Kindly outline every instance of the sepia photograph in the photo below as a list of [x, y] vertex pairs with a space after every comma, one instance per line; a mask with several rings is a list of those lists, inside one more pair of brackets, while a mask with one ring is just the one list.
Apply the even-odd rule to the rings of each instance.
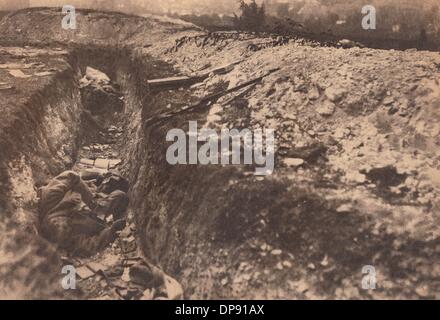
[[0, 0], [0, 300], [149, 301], [176, 317], [211, 318], [241, 315], [251, 319], [270, 315], [273, 309], [264, 303], [333, 300], [440, 300], [440, 0]]

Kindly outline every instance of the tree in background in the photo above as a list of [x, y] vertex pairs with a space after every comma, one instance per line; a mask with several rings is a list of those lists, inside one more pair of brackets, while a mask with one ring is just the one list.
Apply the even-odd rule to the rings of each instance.
[[240, 30], [259, 32], [263, 30], [265, 24], [266, 16], [265, 8], [264, 4], [260, 6], [253, 0], [249, 4], [243, 0], [239, 0], [240, 9], [241, 13], [240, 16], [235, 15], [234, 20], [234, 24], [237, 29]]

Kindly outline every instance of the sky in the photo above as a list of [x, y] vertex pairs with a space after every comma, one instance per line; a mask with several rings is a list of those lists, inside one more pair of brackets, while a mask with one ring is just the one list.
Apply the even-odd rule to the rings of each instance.
[[[237, 6], [238, 0], [124, 0], [33, 0], [0, 0], [0, 8], [23, 6], [27, 1], [32, 6], [61, 6], [65, 4], [70, 4], [80, 6], [86, 6], [90, 7], [93, 4], [98, 5], [106, 3], [112, 3], [127, 5], [130, 1], [138, 4], [142, 4], [146, 7], [159, 13], [167, 13], [168, 11], [180, 13], [231, 13], [237, 10]], [[440, 0], [348, 0], [257, 0], [257, 2], [268, 1], [274, 1], [296, 3], [303, 3], [307, 6], [314, 7], [320, 4], [330, 7], [335, 3], [345, 6], [361, 5], [369, 4], [373, 4], [379, 7], [385, 5], [420, 7], [427, 6], [440, 3]]]

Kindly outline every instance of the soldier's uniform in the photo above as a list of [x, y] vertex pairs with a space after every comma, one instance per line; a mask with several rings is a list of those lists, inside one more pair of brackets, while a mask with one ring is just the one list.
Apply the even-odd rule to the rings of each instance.
[[84, 256], [94, 254], [104, 248], [116, 239], [116, 231], [115, 227], [107, 227], [104, 221], [97, 219], [96, 210], [106, 210], [108, 214], [112, 214], [119, 217], [125, 212], [128, 205], [128, 197], [123, 191], [116, 191], [112, 193], [104, 200], [105, 208], [100, 207], [95, 199], [90, 189], [77, 173], [72, 171], [66, 171], [55, 178], [46, 186], [39, 190], [40, 206], [39, 204], [40, 233], [50, 241], [57, 244], [63, 249], [67, 250], [71, 254]]

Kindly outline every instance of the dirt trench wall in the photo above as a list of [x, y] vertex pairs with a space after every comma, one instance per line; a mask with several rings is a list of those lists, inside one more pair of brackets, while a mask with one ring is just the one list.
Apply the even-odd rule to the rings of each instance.
[[[126, 66], [130, 72], [117, 72], [116, 79], [125, 94], [127, 124], [125, 133], [127, 142], [125, 146], [124, 173], [130, 181], [130, 209], [135, 216], [140, 246], [147, 259], [161, 267], [169, 274], [178, 278], [183, 283], [187, 297], [209, 298], [217, 296], [205, 296], [199, 292], [204, 283], [198, 281], [203, 278], [203, 274], [198, 274], [200, 268], [211, 267], [211, 257], [215, 257], [221, 247], [235, 247], [243, 239], [227, 238], [235, 233], [236, 229], [229, 229], [230, 225], [228, 219], [232, 223], [245, 221], [244, 230], [248, 227], [247, 215], [235, 217], [230, 211], [237, 202], [250, 203], [254, 197], [239, 200], [240, 196], [231, 200], [223, 192], [233, 193], [238, 190], [230, 187], [229, 182], [231, 178], [237, 175], [237, 170], [233, 168], [186, 166], [170, 166], [165, 159], [168, 144], [165, 139], [167, 131], [173, 128], [187, 128], [187, 120], [198, 120], [202, 125], [206, 120], [206, 113], [184, 115], [151, 125], [146, 121], [152, 117], [169, 111], [169, 107], [176, 109], [189, 103], [192, 98], [189, 90], [180, 90], [158, 93], [149, 92], [145, 86], [145, 80], [170, 76], [176, 73], [166, 63], [153, 59], [135, 51], [131, 56], [131, 65]], [[193, 274], [186, 273], [192, 268]]]
[[50, 83], [33, 92], [23, 101], [18, 98], [7, 123], [3, 123], [0, 140], [1, 158], [0, 179], [1, 183], [0, 202], [1, 213], [0, 222], [1, 235], [0, 240], [0, 298], [53, 298], [63, 294], [59, 289], [60, 260], [53, 247], [37, 235], [36, 225], [37, 219], [37, 186], [42, 184], [49, 178], [61, 172], [73, 164], [77, 152], [82, 109], [75, 68], [66, 64], [64, 70], [54, 76]]
[[[335, 293], [345, 298], [356, 299], [368, 298], [369, 291], [358, 290], [362, 275], [360, 266], [375, 264], [388, 287], [386, 292], [382, 287], [379, 292], [384, 299], [394, 294], [406, 298], [415, 298], [414, 288], [406, 285], [406, 278], [416, 273], [423, 274], [432, 291], [437, 287], [435, 276], [429, 272], [438, 240], [427, 244], [409, 239], [400, 239], [388, 234], [374, 232], [374, 221], [354, 211], [344, 215], [337, 211], [340, 203], [326, 200], [317, 186], [306, 183], [294, 185], [288, 179], [278, 180], [269, 178], [259, 181], [236, 167], [202, 166], [170, 166], [165, 159], [167, 147], [165, 140], [166, 132], [173, 128], [187, 129], [187, 119], [183, 118], [149, 127], [144, 125], [137, 134], [138, 142], [130, 155], [132, 166], [129, 176], [132, 184], [131, 204], [136, 216], [141, 246], [146, 256], [182, 283], [187, 298], [200, 299], [259, 299], [263, 298], [300, 299], [331, 298]], [[203, 115], [192, 115], [192, 120], [203, 122]], [[398, 271], [404, 264], [406, 275], [402, 277]], [[412, 263], [415, 255], [417, 263]], [[402, 244], [396, 247], [399, 240]]]
[[[186, 297], [199, 299], [220, 298], [249, 298], [274, 297], [272, 291], [284, 282], [283, 277], [294, 279], [299, 274], [285, 270], [285, 275], [269, 281], [259, 279], [259, 285], [231, 285], [235, 278], [241, 276], [240, 264], [253, 259], [255, 271], [262, 273], [266, 266], [274, 262], [269, 258], [261, 259], [253, 246], [268, 242], [274, 247], [297, 253], [299, 261], [308, 259], [307, 245], [316, 245], [322, 251], [333, 247], [332, 254], [342, 256], [337, 246], [356, 234], [350, 223], [360, 226], [362, 219], [351, 219], [339, 220], [332, 203], [327, 203], [309, 186], [293, 187], [286, 181], [276, 181], [270, 178], [260, 182], [243, 166], [202, 166], [190, 165], [172, 166], [166, 162], [166, 153], [169, 145], [166, 141], [166, 134], [170, 129], [179, 128], [187, 130], [189, 120], [198, 121], [200, 126], [206, 122], [206, 112], [190, 113], [152, 124], [145, 121], [156, 114], [166, 112], [170, 101], [178, 101], [183, 105], [192, 99], [188, 91], [174, 91], [144, 96], [143, 101], [129, 100], [129, 105], [142, 105], [142, 113], [132, 113], [130, 122], [139, 124], [127, 133], [131, 142], [126, 154], [127, 175], [131, 183], [130, 197], [131, 207], [135, 214], [141, 247], [147, 258], [181, 281], [185, 289]], [[359, 263], [368, 261], [371, 253], [364, 251], [361, 244], [344, 250]], [[261, 218], [268, 219], [271, 226], [266, 228], [259, 223]], [[352, 267], [346, 263], [344, 273], [349, 273]], [[330, 223], [327, 227], [321, 228], [320, 222]], [[128, 99], [136, 99], [136, 95], [128, 95]], [[298, 265], [298, 272], [304, 268]], [[226, 278], [228, 285], [222, 285]], [[178, 109], [178, 104], [170, 107]], [[291, 297], [299, 297], [292, 293]], [[134, 88], [132, 83], [128, 88]]]
[[9, 181], [10, 187], [9, 194], [11, 203], [3, 205], [7, 208], [12, 206], [16, 208], [31, 209], [35, 198], [34, 185], [40, 185], [45, 182], [47, 178], [59, 172], [73, 164], [77, 151], [82, 109], [79, 91], [73, 69], [69, 68], [54, 77], [49, 85], [32, 94], [22, 106], [18, 106], [9, 127], [4, 128], [6, 134], [2, 136], [1, 144], [3, 161], [6, 165], [2, 173], [2, 181]]
[[[339, 190], [336, 181], [327, 181], [319, 170], [312, 180], [303, 180], [295, 175], [267, 177], [260, 179], [252, 175], [253, 170], [240, 166], [200, 166], [190, 165], [170, 166], [166, 160], [167, 144], [165, 136], [170, 129], [178, 128], [188, 131], [188, 121], [198, 121], [200, 127], [206, 122], [207, 111], [193, 112], [152, 124], [145, 121], [153, 115], [168, 111], [187, 105], [191, 99], [190, 93], [184, 89], [143, 97], [142, 101], [134, 101], [127, 104], [142, 106], [142, 112], [130, 117], [134, 128], [127, 132], [131, 144], [126, 153], [127, 174], [131, 182], [131, 206], [136, 217], [141, 247], [148, 258], [182, 282], [187, 298], [204, 299], [216, 298], [225, 299], [238, 298], [301, 299], [330, 298], [353, 299], [372, 298], [370, 291], [361, 289], [362, 266], [375, 265], [385, 286], [374, 292], [375, 297], [417, 298], [416, 286], [407, 286], [415, 275], [423, 275], [423, 283], [431, 293], [439, 287], [435, 274], [431, 272], [432, 260], [438, 250], [438, 239], [426, 242], [396, 234], [377, 231], [374, 218], [364, 213], [362, 208], [354, 208], [342, 213], [338, 210], [344, 202], [326, 197], [329, 191]], [[326, 168], [326, 148], [311, 149], [310, 163]], [[283, 172], [283, 168], [276, 162], [276, 170]], [[134, 93], [129, 99], [137, 98]], [[133, 88], [136, 83], [127, 86]]]

